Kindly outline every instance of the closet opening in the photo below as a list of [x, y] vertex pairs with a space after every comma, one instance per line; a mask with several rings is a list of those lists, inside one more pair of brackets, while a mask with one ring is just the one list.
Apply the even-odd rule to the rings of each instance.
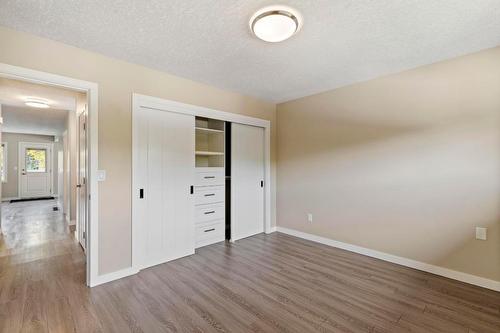
[[229, 240], [233, 242], [270, 230], [267, 226], [269, 201], [269, 171], [269, 122], [264, 120], [134, 94], [133, 123], [133, 181], [134, 195], [132, 211], [133, 255], [133, 267], [139, 270], [196, 253], [199, 248]]
[[226, 240], [226, 225], [227, 212], [229, 208], [226, 201], [227, 181], [227, 154], [228, 150], [226, 146], [226, 121], [202, 117], [195, 117], [195, 167], [196, 179], [194, 187], [195, 201], [195, 248], [197, 248]]

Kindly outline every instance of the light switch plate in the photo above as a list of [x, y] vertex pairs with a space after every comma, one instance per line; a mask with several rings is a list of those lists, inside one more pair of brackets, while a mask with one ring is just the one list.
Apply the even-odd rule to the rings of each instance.
[[97, 173], [97, 179], [100, 183], [101, 182], [106, 180], [106, 170], [98, 170]]
[[487, 228], [481, 227], [476, 227], [476, 239], [481, 240], [487, 240]]

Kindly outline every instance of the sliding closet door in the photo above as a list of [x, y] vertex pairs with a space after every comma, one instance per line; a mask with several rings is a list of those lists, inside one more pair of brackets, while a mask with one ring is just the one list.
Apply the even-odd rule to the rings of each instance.
[[139, 268], [143, 268], [155, 265], [194, 253], [194, 218], [193, 199], [189, 189], [194, 182], [195, 154], [195, 137], [194, 133], [195, 121], [194, 116], [170, 112], [141, 108], [134, 117], [136, 124], [134, 135], [134, 147], [137, 151], [134, 170], [135, 204], [134, 218], [138, 219], [138, 229], [133, 237], [139, 237], [137, 259]]
[[231, 131], [231, 240], [236, 240], [264, 232], [264, 190], [263, 186], [264, 174], [264, 128], [233, 123]]

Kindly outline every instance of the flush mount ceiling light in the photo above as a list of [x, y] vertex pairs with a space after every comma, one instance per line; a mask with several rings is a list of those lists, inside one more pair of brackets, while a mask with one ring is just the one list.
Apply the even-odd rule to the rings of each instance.
[[283, 6], [271, 6], [263, 8], [255, 13], [250, 20], [250, 27], [255, 36], [262, 40], [269, 42], [280, 42], [289, 38], [299, 31], [302, 25], [302, 17], [297, 11], [289, 7]]
[[25, 101], [25, 105], [36, 108], [48, 108], [50, 107], [48, 101], [44, 99], [39, 98], [28, 97]]

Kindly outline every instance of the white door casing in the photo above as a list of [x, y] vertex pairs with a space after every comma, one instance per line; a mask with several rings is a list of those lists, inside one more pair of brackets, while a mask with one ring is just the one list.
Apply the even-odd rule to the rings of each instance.
[[233, 123], [231, 129], [231, 240], [234, 241], [264, 232], [264, 153], [264, 129], [259, 127]]
[[99, 209], [98, 172], [98, 119], [98, 102], [99, 88], [97, 83], [72, 78], [54, 74], [11, 65], [10, 64], [0, 63], [0, 77], [3, 77], [35, 83], [53, 85], [87, 93], [88, 118], [87, 135], [88, 139], [87, 143], [88, 151], [88, 190], [89, 194], [88, 203], [88, 227], [86, 259], [86, 284], [91, 287], [128, 275], [133, 274], [137, 271], [131, 268], [116, 272], [101, 274], [99, 272]]
[[[52, 168], [52, 161], [53, 143], [41, 143], [19, 142], [19, 153], [18, 180], [19, 198], [34, 198], [51, 196], [53, 185], [52, 181], [53, 177]], [[43, 156], [43, 158], [39, 160], [33, 159], [33, 156], [38, 156]], [[44, 163], [36, 163], [44, 160]]]
[[194, 184], [195, 152], [195, 120], [194, 116], [187, 115], [165, 111], [142, 108], [134, 114], [135, 130], [133, 137], [133, 145], [137, 155], [136, 166], [134, 170], [135, 183], [133, 196], [135, 196], [134, 217], [139, 221], [140, 225], [134, 237], [139, 237], [137, 253], [138, 257], [137, 269], [141, 269], [159, 264], [194, 253], [195, 243], [194, 218], [194, 197], [189, 188]]

